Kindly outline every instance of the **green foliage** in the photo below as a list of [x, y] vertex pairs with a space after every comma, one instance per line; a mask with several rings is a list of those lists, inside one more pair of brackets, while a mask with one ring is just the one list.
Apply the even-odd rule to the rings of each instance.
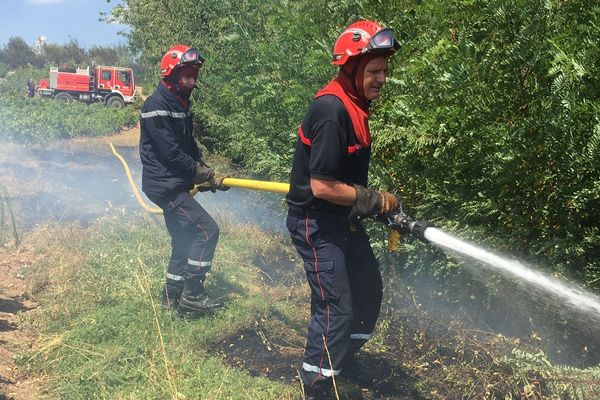
[[40, 98], [0, 97], [0, 139], [24, 143], [34, 143], [81, 136], [98, 136], [107, 135], [119, 132], [123, 128], [135, 126], [139, 118], [138, 113], [132, 108], [115, 109], [106, 107], [100, 103], [89, 105], [77, 102], [68, 103]]
[[24, 143], [44, 142], [53, 140], [83, 136], [100, 136], [116, 133], [125, 128], [135, 126], [139, 120], [139, 108], [133, 107], [127, 107], [120, 109], [109, 108], [100, 103], [96, 103], [89, 105], [77, 101], [69, 103], [37, 97], [31, 98], [26, 97], [26, 82], [30, 77], [36, 81], [43, 77], [47, 77], [47, 70], [31, 67], [19, 68], [4, 81], [0, 83], [0, 140], [6, 140]]
[[[80, 66], [86, 63], [87, 54], [86, 50], [81, 47], [75, 39], [71, 39], [70, 41], [64, 44], [53, 44], [49, 43], [43, 46], [43, 55], [48, 65], [59, 66], [65, 65], [76, 66]], [[96, 50], [93, 55], [100, 55]]]
[[42, 68], [28, 66], [15, 70], [0, 83], [0, 97], [25, 97], [27, 93], [27, 81], [31, 78], [37, 83], [39, 79], [48, 77], [48, 71]]
[[71, 39], [63, 44], [42, 42], [37, 42], [31, 47], [20, 37], [12, 37], [0, 50], [0, 61], [13, 69], [31, 66], [44, 67], [68, 65], [72, 67], [79, 67], [93, 65], [105, 65], [127, 67], [137, 67], [133, 56], [126, 46], [120, 45], [114, 47], [94, 46], [88, 50], [80, 46], [76, 39]]

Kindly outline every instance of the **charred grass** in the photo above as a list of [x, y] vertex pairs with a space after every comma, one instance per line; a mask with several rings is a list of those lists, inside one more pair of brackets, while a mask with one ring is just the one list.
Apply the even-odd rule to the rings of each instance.
[[[283, 235], [265, 233], [253, 227], [234, 226], [221, 220], [222, 233], [208, 285], [212, 294], [225, 298], [226, 308], [214, 315], [198, 319], [182, 319], [177, 314], [160, 310], [159, 297], [169, 253], [169, 240], [160, 219], [141, 214], [138, 218], [107, 217], [87, 227], [47, 225], [31, 234], [43, 261], [25, 271], [30, 293], [40, 306], [22, 319], [21, 326], [39, 335], [34, 348], [20, 357], [19, 363], [32, 374], [46, 376], [46, 398], [73, 399], [292, 399], [301, 398], [296, 369], [300, 366], [309, 309], [308, 294], [295, 251]], [[356, 358], [360, 368], [337, 379], [339, 399], [598, 399], [599, 371], [553, 366], [539, 350], [535, 338], [515, 339], [475, 330], [430, 314], [419, 305], [412, 293], [392, 276], [386, 276], [386, 301], [374, 338]]]

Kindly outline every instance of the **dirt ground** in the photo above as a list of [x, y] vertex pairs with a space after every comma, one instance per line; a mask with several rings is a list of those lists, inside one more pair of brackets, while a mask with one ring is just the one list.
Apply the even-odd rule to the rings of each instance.
[[[0, 248], [0, 273], [2, 278], [0, 282], [0, 400], [30, 400], [39, 398], [44, 377], [30, 376], [16, 364], [15, 358], [32, 347], [36, 339], [20, 328], [19, 316], [36, 308], [36, 303], [28, 297], [26, 282], [22, 278], [21, 269], [34, 264], [38, 261], [31, 243], [28, 242], [28, 229], [36, 229], [31, 225], [22, 232], [23, 241], [17, 249], [11, 242]], [[117, 146], [135, 148], [139, 138], [139, 128], [134, 128], [110, 137], [77, 139], [57, 142], [47, 147], [48, 150], [59, 150], [64, 152], [107, 153], [108, 141]], [[30, 186], [22, 184], [17, 174], [12, 173], [15, 169], [8, 170], [8, 165], [21, 152], [25, 153], [21, 145], [3, 144], [0, 151], [0, 159], [7, 161], [0, 163], [1, 183], [5, 186], [11, 195], [21, 196], [31, 191]], [[44, 164], [23, 156], [22, 161], [27, 168], [27, 174], [33, 177], [33, 185], [42, 185]]]
[[18, 314], [27, 312], [35, 308], [36, 304], [27, 297], [25, 283], [20, 277], [20, 269], [37, 261], [29, 244], [25, 242], [17, 250], [13, 247], [0, 248], [0, 270], [2, 274], [2, 279], [0, 283], [0, 399], [30, 400], [39, 398], [40, 385], [43, 378], [37, 377], [30, 377], [15, 364], [15, 357], [32, 346], [35, 339], [19, 328]]

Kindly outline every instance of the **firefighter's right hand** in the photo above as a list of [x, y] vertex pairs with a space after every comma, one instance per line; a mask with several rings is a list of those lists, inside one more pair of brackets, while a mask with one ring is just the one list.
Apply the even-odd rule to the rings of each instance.
[[383, 201], [382, 193], [375, 190], [369, 189], [360, 185], [353, 185], [356, 191], [356, 198], [348, 216], [351, 218], [366, 216], [374, 216], [381, 213]]
[[223, 174], [217, 173], [215, 173], [210, 181], [211, 187], [212, 185], [212, 190], [213, 192], [217, 190], [224, 191], [226, 191], [230, 189], [230, 187], [223, 184], [224, 179], [229, 177], [228, 176]]
[[215, 173], [213, 169], [201, 163], [197, 162], [195, 168], [195, 172], [193, 180], [193, 184], [199, 184], [210, 183], [214, 177]]

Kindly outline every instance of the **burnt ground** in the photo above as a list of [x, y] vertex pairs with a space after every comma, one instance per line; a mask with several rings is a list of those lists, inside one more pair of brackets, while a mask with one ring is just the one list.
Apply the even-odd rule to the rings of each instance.
[[[254, 330], [248, 330], [241, 332], [215, 345], [212, 351], [221, 356], [224, 362], [233, 367], [246, 370], [253, 376], [261, 377], [299, 387], [298, 369], [302, 362], [303, 347], [287, 343], [279, 336], [275, 339], [266, 335], [258, 326]], [[421, 398], [413, 388], [415, 381], [402, 368], [399, 360], [390, 359], [390, 354], [374, 354], [365, 352], [355, 356], [351, 363], [344, 367], [344, 371], [337, 381], [340, 399], [355, 400], [404, 400]]]

